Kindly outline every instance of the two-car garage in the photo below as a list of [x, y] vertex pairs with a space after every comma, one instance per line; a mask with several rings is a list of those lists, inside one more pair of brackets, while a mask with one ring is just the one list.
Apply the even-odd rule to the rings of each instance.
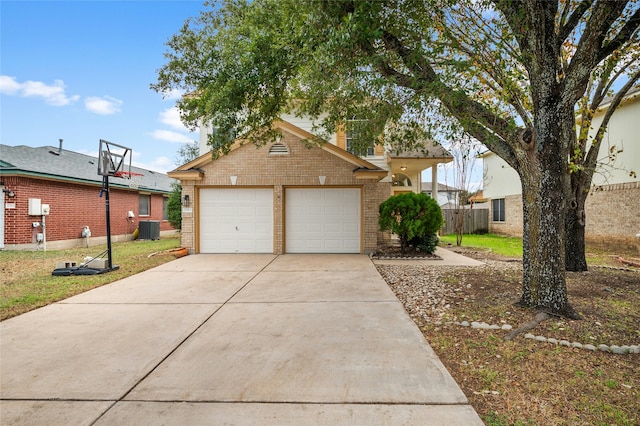
[[[274, 244], [284, 244], [284, 250], [288, 253], [361, 253], [361, 189], [352, 187], [338, 188], [317, 187], [309, 188], [284, 187], [284, 203], [278, 197], [275, 201], [273, 188], [230, 188], [201, 188], [199, 194], [199, 244], [201, 253], [274, 253]], [[277, 221], [283, 221], [282, 235], [277, 235], [274, 241], [274, 225]], [[285, 208], [282, 215], [274, 215], [274, 201]]]

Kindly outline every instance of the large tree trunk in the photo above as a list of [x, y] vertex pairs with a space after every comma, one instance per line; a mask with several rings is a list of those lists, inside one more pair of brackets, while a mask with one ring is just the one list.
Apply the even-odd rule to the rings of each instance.
[[[584, 189], [589, 187], [591, 179], [592, 173], [586, 173], [585, 170], [573, 170], [570, 176], [567, 180], [568, 186], [566, 190], [567, 209], [565, 223], [566, 238], [565, 261], [567, 271], [582, 272], [588, 270], [586, 259], [585, 232], [585, 205], [588, 192]], [[570, 130], [572, 139], [571, 150], [579, 149], [584, 150], [584, 145], [577, 143], [575, 133], [572, 132], [575, 125], [575, 115], [570, 115], [565, 119], [570, 121], [572, 125]]]
[[558, 113], [551, 108], [540, 108], [535, 127], [535, 142], [525, 148], [526, 161], [521, 162], [520, 176], [522, 185], [523, 217], [523, 285], [520, 305], [553, 314], [575, 318], [579, 317], [568, 302], [565, 274], [565, 219], [566, 207], [565, 203], [566, 189], [569, 184], [566, 168], [566, 150], [563, 146], [561, 134], [566, 133]]
[[551, 314], [567, 316], [572, 313], [568, 300], [565, 277], [565, 230], [563, 200], [563, 189], [562, 176], [555, 173], [542, 173], [543, 168], [539, 168], [538, 173], [527, 176], [523, 181], [523, 284], [520, 305], [526, 307], [534, 308]]

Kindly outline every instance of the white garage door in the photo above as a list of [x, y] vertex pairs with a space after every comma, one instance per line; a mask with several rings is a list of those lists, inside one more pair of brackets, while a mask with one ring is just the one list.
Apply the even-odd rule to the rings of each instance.
[[257, 189], [253, 188], [233, 189], [218, 189], [208, 188], [200, 190], [199, 204], [200, 230], [200, 253], [273, 253], [273, 189]]
[[308, 188], [300, 189], [288, 188], [286, 192], [286, 252], [291, 253], [360, 253], [360, 188]]

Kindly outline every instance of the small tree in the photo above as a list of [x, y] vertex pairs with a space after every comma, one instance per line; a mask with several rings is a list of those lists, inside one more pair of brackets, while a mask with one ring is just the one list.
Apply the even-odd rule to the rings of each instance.
[[[179, 181], [172, 183], [172, 191], [168, 198], [167, 207], [167, 212], [168, 220], [172, 227], [177, 230], [181, 230], [182, 212], [182, 187]], [[176, 165], [180, 166], [180, 165], [185, 164], [195, 159], [199, 156], [199, 147], [196, 141], [189, 143], [184, 143], [179, 149], [177, 154]]]
[[469, 199], [472, 195], [471, 188], [473, 184], [474, 170], [479, 154], [482, 147], [479, 142], [470, 136], [466, 134], [461, 138], [456, 140], [448, 148], [453, 157], [453, 161], [450, 165], [450, 172], [445, 173], [445, 183], [448, 183], [448, 176], [451, 174], [455, 187], [460, 190], [454, 200], [453, 207], [449, 209], [454, 213], [454, 228], [456, 236], [456, 245], [461, 247], [464, 231], [465, 220], [469, 207]]
[[181, 203], [182, 193], [182, 188], [179, 182], [173, 182], [172, 185], [172, 191], [169, 196], [167, 203], [167, 217], [170, 224], [173, 228], [180, 231], [181, 229], [181, 222], [182, 218], [181, 211], [182, 207]]
[[400, 239], [402, 253], [404, 254], [409, 246], [415, 247], [422, 244], [438, 231], [443, 222], [443, 216], [437, 202], [424, 193], [417, 194], [409, 192], [393, 196], [382, 203], [379, 208], [379, 224], [381, 231], [389, 231], [396, 234]]

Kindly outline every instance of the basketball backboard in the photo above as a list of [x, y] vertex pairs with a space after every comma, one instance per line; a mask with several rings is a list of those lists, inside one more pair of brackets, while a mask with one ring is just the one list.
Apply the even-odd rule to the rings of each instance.
[[130, 174], [131, 172], [131, 164], [132, 150], [127, 147], [100, 139], [99, 148], [98, 174], [104, 176], [115, 176], [123, 172]]

